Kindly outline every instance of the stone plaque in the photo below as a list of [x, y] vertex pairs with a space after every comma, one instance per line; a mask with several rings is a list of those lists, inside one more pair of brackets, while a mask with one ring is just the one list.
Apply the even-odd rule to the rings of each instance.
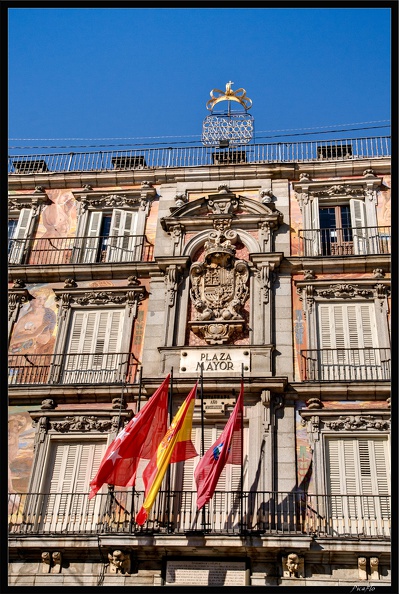
[[242, 373], [242, 364], [244, 364], [244, 371], [250, 371], [250, 353], [249, 349], [230, 349], [226, 348], [216, 349], [205, 349], [198, 348], [194, 349], [189, 349], [181, 351], [180, 362], [180, 373], [200, 373], [202, 363], [204, 375], [210, 374]]
[[166, 572], [165, 585], [184, 585], [207, 586], [243, 586], [247, 585], [247, 574], [245, 562], [224, 561], [216, 562], [218, 561], [180, 560], [167, 561]]

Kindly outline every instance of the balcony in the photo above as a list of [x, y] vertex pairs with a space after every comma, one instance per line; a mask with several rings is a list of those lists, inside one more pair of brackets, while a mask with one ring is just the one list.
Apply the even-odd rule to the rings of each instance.
[[79, 384], [120, 384], [125, 382], [129, 384], [135, 383], [137, 373], [138, 361], [132, 353], [112, 353], [108, 354], [98, 353], [81, 353], [77, 354], [60, 353], [40, 355], [36, 354], [8, 355], [8, 385], [40, 384], [58, 385]]
[[352, 348], [350, 349], [333, 349], [311, 350], [301, 350], [301, 373], [302, 381], [374, 381], [378, 380], [389, 381], [391, 377], [391, 353], [389, 348]]
[[342, 228], [306, 229], [298, 231], [298, 255], [307, 257], [324, 256], [378, 255], [391, 253], [391, 227], [385, 226], [384, 227]]
[[[11, 155], [8, 160], [8, 173], [12, 175], [32, 172], [32, 163], [45, 161], [47, 170], [53, 172], [101, 171], [130, 170], [148, 168], [195, 167], [214, 165], [232, 165], [231, 159], [221, 158], [219, 147], [191, 146], [175, 146], [171, 147], [147, 148], [86, 152], [56, 153], [33, 155]], [[239, 148], [240, 154], [238, 160], [242, 163], [257, 164], [279, 162], [308, 162], [324, 160], [338, 161], [389, 157], [391, 153], [391, 140], [389, 136], [378, 136], [347, 139], [333, 139], [292, 142], [279, 142], [267, 144], [248, 144]], [[237, 156], [233, 157], [237, 164]]]
[[10, 239], [8, 245], [8, 264], [29, 265], [56, 265], [102, 263], [116, 263], [140, 261], [148, 262], [153, 260], [153, 253], [154, 247], [145, 236], [98, 236], [45, 238], [35, 239]]
[[143, 492], [125, 490], [98, 494], [89, 502], [87, 493], [49, 493], [9, 494], [8, 515], [9, 534], [17, 536], [52, 535], [105, 534], [134, 534], [138, 536], [152, 534], [176, 534], [193, 533], [251, 535], [306, 535], [326, 537], [345, 537], [390, 539], [390, 495], [314, 495], [298, 492], [242, 492], [226, 492], [216, 491], [211, 501], [199, 513], [196, 509], [196, 491], [160, 491], [147, 520], [143, 526], [136, 525], [134, 519], [142, 504], [144, 496]]

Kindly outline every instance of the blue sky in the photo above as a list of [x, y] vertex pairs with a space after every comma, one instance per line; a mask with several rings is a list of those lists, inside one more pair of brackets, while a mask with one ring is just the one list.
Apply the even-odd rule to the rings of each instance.
[[[105, 141], [87, 139], [110, 138], [109, 144], [170, 142], [174, 140], [200, 141], [203, 119], [209, 114], [205, 106], [212, 88], [224, 88], [229, 79], [234, 82], [233, 89], [243, 86], [254, 103], [250, 112], [255, 119], [255, 137], [260, 142], [272, 142], [266, 137], [339, 128], [341, 124], [369, 123], [364, 126], [386, 126], [390, 119], [390, 10], [386, 8], [147, 8], [10, 8], [9, 13], [9, 134], [11, 146], [42, 146], [101, 145]], [[362, 135], [390, 134], [388, 127], [356, 133]], [[54, 139], [58, 141], [35, 141], [19, 139]], [[63, 141], [70, 138], [86, 139], [82, 141]]]

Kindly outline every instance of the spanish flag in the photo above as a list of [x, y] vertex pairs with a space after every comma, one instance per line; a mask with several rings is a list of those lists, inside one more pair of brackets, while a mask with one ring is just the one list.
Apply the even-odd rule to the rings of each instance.
[[142, 525], [146, 520], [149, 512], [154, 503], [156, 497], [169, 464], [186, 460], [194, 457], [198, 455], [191, 441], [192, 420], [198, 381], [177, 412], [167, 432], [158, 447], [156, 452], [150, 460], [143, 473], [143, 480], [145, 488], [145, 499], [141, 509], [138, 513], [135, 520], [138, 525]]

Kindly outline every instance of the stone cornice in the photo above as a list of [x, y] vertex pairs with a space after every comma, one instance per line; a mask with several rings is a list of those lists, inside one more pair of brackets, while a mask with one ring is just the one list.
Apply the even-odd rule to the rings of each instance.
[[33, 209], [33, 213], [35, 214], [41, 205], [45, 204], [49, 202], [48, 196], [41, 186], [40, 189], [34, 189], [31, 194], [22, 194], [24, 195], [10, 194], [8, 196], [8, 212], [19, 212], [21, 209], [26, 208]]
[[141, 286], [114, 287], [94, 288], [87, 288], [69, 287], [61, 289], [57, 288], [53, 290], [55, 294], [56, 305], [61, 316], [65, 316], [68, 309], [72, 306], [79, 306], [83, 307], [89, 305], [103, 306], [122, 305], [128, 305], [129, 309], [129, 315], [133, 314], [135, 318], [138, 304], [146, 297], [147, 293], [146, 288]]
[[138, 207], [145, 210], [148, 202], [154, 199], [156, 195], [156, 191], [151, 182], [143, 181], [140, 188], [116, 189], [109, 192], [93, 190], [89, 184], [81, 191], [72, 191], [75, 198], [81, 205], [81, 209], [124, 208], [133, 208]]

